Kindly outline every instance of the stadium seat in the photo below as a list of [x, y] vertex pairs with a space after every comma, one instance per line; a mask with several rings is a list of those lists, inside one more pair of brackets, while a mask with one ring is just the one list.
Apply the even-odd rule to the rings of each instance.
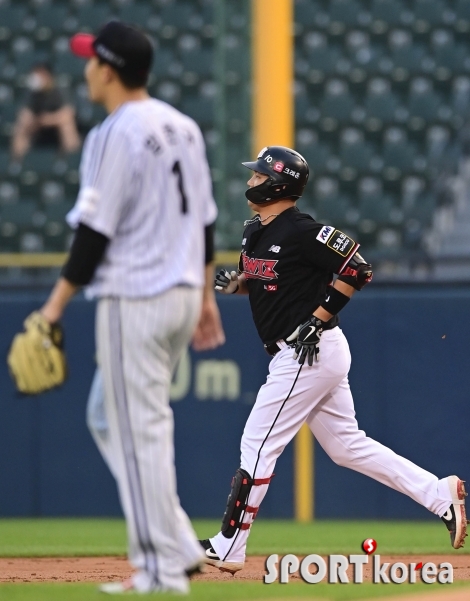
[[68, 7], [64, 5], [45, 4], [37, 7], [34, 13], [35, 25], [35, 35], [36, 39], [43, 41], [51, 38], [54, 33], [56, 35], [65, 30], [67, 25], [67, 20], [69, 13]]
[[439, 110], [441, 101], [437, 93], [433, 89], [432, 81], [423, 77], [417, 77], [411, 81], [409, 92], [407, 108], [409, 112], [409, 127], [414, 130], [423, 129], [426, 123], [434, 121], [439, 119]]
[[180, 53], [183, 69], [183, 73], [191, 72], [195, 74], [199, 77], [211, 77], [214, 75], [213, 54], [212, 49], [204, 49], [200, 50], [193, 50]]
[[195, 22], [196, 13], [194, 5], [184, 2], [174, 2], [176, 3], [164, 4], [160, 10], [161, 27], [159, 31], [163, 38], [170, 39], [176, 36], [178, 33], [194, 29], [196, 21]]
[[76, 80], [83, 79], [84, 75], [85, 61], [75, 56], [69, 52], [65, 52], [56, 55], [53, 62], [54, 66], [54, 70], [56, 74], [65, 74]]
[[[7, 204], [17, 202], [19, 199], [19, 188], [17, 183], [12, 181], [2, 180], [0, 184], [0, 205]], [[0, 156], [0, 161], [4, 158]]]
[[402, 23], [402, 14], [404, 10], [404, 6], [402, 2], [398, 0], [372, 0], [370, 12], [371, 12], [371, 22], [370, 26], [373, 33], [377, 34], [381, 34], [385, 32], [390, 28], [400, 26]]
[[416, 32], [421, 33], [426, 33], [433, 27], [441, 26], [445, 24], [445, 4], [439, 0], [414, 0], [413, 5], [414, 20], [413, 27]]
[[318, 83], [322, 81], [326, 75], [330, 75], [335, 73], [338, 62], [341, 56], [340, 50], [336, 47], [329, 47], [327, 36], [321, 32], [310, 32], [304, 38], [304, 44], [306, 60], [309, 66], [309, 72], [307, 78], [311, 83]]
[[38, 209], [35, 201], [22, 200], [21, 202], [15, 203], [11, 203], [3, 205], [0, 210], [0, 214], [1, 224], [3, 225], [8, 223], [13, 225], [17, 231], [26, 228], [30, 228], [34, 226], [34, 216]]
[[354, 107], [354, 100], [348, 89], [348, 85], [345, 81], [338, 79], [333, 79], [328, 81], [325, 87], [325, 94], [321, 101], [320, 106], [321, 114], [323, 119], [327, 118], [332, 119], [340, 123], [345, 123], [350, 120], [352, 111]]
[[183, 98], [181, 107], [183, 112], [190, 116], [201, 126], [205, 127], [213, 125], [214, 115], [214, 99], [201, 97], [199, 94], [195, 96], [190, 96]]
[[467, 119], [470, 113], [470, 77], [461, 76], [455, 78], [452, 83], [451, 102], [453, 113], [459, 116], [464, 120]]
[[359, 3], [354, 0], [331, 0], [328, 4], [328, 10], [330, 21], [328, 29], [331, 34], [336, 35], [342, 34], [347, 27], [353, 27], [358, 25], [365, 24], [365, 20], [367, 19], [367, 15]]
[[396, 95], [392, 93], [391, 88], [390, 81], [383, 78], [373, 78], [368, 82], [364, 106], [366, 113], [366, 124], [367, 128], [373, 131], [377, 131], [384, 125], [388, 125], [394, 122], [397, 116], [398, 102]]
[[125, 4], [119, 8], [119, 12], [118, 13], [119, 19], [125, 22], [137, 25], [146, 29], [153, 30], [151, 31], [158, 29], [161, 24], [161, 20], [158, 14], [155, 6], [153, 6], [149, 3], [134, 3], [130, 4]]
[[322, 10], [318, 3], [310, 0], [296, 1], [294, 5], [295, 9], [295, 14], [294, 16], [296, 25], [300, 25], [301, 28], [307, 30], [314, 27], [321, 27], [322, 23], [324, 24], [328, 17]]
[[456, 43], [451, 32], [444, 29], [436, 29], [431, 36], [431, 47], [433, 51], [432, 55], [436, 64], [434, 73], [436, 78], [441, 81], [448, 81], [454, 73], [463, 72], [465, 60], [468, 56], [468, 52], [464, 46]]
[[58, 158], [57, 150], [53, 149], [32, 149], [25, 157], [23, 161], [22, 168], [23, 171], [32, 171], [41, 175], [47, 175], [54, 172], [55, 165]]
[[176, 52], [168, 48], [160, 48], [156, 50], [151, 72], [158, 80], [164, 78], [179, 78], [182, 72], [182, 67], [177, 58]]
[[457, 0], [455, 4], [455, 17], [456, 17], [454, 25], [455, 29], [459, 32], [464, 33], [468, 32], [470, 29], [470, 0]]
[[389, 195], [384, 194], [382, 183], [379, 178], [367, 176], [361, 179], [358, 183], [357, 191], [358, 195], [359, 207], [361, 218], [373, 221], [377, 225], [385, 225], [393, 222], [392, 215], [392, 210], [394, 206], [393, 198]]
[[11, 6], [8, 5], [4, 6], [0, 6], [0, 40], [3, 40], [20, 33], [24, 31], [25, 24], [28, 11], [26, 6], [17, 6], [19, 5]]
[[112, 20], [115, 15], [110, 8], [108, 3], [103, 4], [90, 4], [79, 7], [76, 12], [76, 28], [82, 31], [89, 31], [94, 32], [108, 21]]
[[347, 224], [347, 219], [348, 213], [352, 207], [348, 198], [340, 193], [338, 181], [332, 178], [326, 177], [319, 177], [314, 184], [314, 202], [313, 206], [316, 214], [316, 220], [327, 225], [333, 225], [337, 227], [341, 227]]
[[407, 173], [414, 170], [414, 160], [416, 156], [416, 151], [408, 141], [406, 131], [397, 127], [391, 127], [385, 131], [383, 139], [382, 156], [387, 174], [395, 173], [391, 170], [397, 171], [395, 178], [388, 179], [397, 179], [401, 173]]
[[303, 155], [307, 162], [312, 173], [310, 177], [315, 177], [319, 175], [324, 174], [327, 169], [327, 163], [330, 156], [331, 152], [328, 146], [318, 141], [318, 135], [315, 133], [313, 140], [309, 144], [299, 146], [299, 152]]
[[393, 64], [394, 78], [400, 80], [406, 79], [410, 75], [422, 72], [423, 60], [426, 54], [425, 49], [421, 46], [413, 44], [413, 39], [412, 34], [408, 31], [403, 29], [399, 29], [391, 32], [389, 36], [388, 43], [390, 51], [390, 57]]
[[365, 141], [364, 134], [361, 130], [354, 128], [347, 128], [340, 133], [340, 150], [339, 155], [343, 168], [346, 167], [352, 168], [360, 173], [369, 171], [371, 160], [373, 156], [373, 149]]

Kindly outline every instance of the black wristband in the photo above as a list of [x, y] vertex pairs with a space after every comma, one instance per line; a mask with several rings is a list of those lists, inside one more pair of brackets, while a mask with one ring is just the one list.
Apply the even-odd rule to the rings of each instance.
[[350, 298], [332, 286], [328, 286], [325, 299], [322, 302], [320, 306], [331, 314], [336, 316], [346, 305], [349, 302]]

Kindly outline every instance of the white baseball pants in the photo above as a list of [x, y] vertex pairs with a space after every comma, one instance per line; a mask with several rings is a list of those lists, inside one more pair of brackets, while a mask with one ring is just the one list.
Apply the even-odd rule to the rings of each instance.
[[[293, 357], [293, 350], [284, 343], [277, 343], [284, 348], [272, 358], [266, 383], [261, 387], [254, 406], [246, 423], [241, 442], [241, 465], [252, 477], [262, 479], [272, 475], [277, 458], [306, 421], [318, 442], [336, 464], [355, 470], [407, 495], [437, 515], [443, 515], [451, 503], [451, 495], [446, 479], [441, 480], [367, 436], [358, 426], [355, 416], [354, 406], [347, 376], [351, 361], [348, 343], [340, 327], [323, 332], [320, 344], [319, 362], [310, 366], [306, 363], [299, 372], [299, 364]], [[221, 532], [209, 540], [220, 559], [227, 561], [244, 562], [246, 545], [250, 530], [238, 530], [233, 538], [226, 538]], [[268, 489], [266, 484], [252, 487], [247, 503], [250, 507], [259, 507]], [[242, 519], [245, 524], [253, 521], [253, 514], [246, 512]], [[298, 373], [298, 378], [288, 400], [284, 403]]]
[[190, 589], [184, 570], [201, 561], [204, 555], [188, 518], [181, 506], [176, 490], [176, 479], [174, 462], [173, 413], [169, 404], [171, 377], [180, 356], [189, 343], [199, 316], [202, 295], [201, 290], [184, 287], [176, 287], [156, 297], [144, 299], [103, 298], [98, 302], [96, 332], [99, 367], [90, 394], [88, 420], [91, 431], [100, 451], [117, 481], [120, 499], [127, 525], [129, 561], [137, 570], [133, 584], [143, 592], [156, 588], [184, 593]]

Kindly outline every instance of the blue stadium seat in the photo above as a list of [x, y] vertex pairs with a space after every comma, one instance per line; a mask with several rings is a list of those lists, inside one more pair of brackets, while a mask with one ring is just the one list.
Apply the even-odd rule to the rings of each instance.
[[163, 78], [179, 78], [182, 72], [182, 67], [177, 58], [176, 51], [168, 48], [158, 48], [155, 53], [154, 59], [151, 72], [156, 76], [157, 80]]
[[374, 154], [373, 150], [369, 144], [365, 141], [363, 131], [356, 128], [347, 128], [340, 133], [339, 149], [340, 147], [339, 156], [343, 167], [351, 168], [360, 173], [369, 171], [372, 158]]
[[161, 22], [160, 33], [165, 39], [171, 39], [181, 32], [195, 29], [195, 18], [197, 15], [194, 5], [186, 2], [174, 2], [176, 3], [164, 4], [162, 7], [160, 13]]
[[424, 33], [429, 31], [433, 27], [445, 25], [445, 10], [446, 8], [444, 3], [440, 0], [414, 0], [413, 5], [414, 20], [413, 27], [417, 33]]
[[339, 123], [346, 123], [350, 121], [352, 112], [355, 104], [354, 100], [349, 91], [348, 85], [345, 81], [338, 79], [333, 79], [328, 81], [325, 87], [325, 93], [320, 103], [320, 107], [322, 119], [331, 119]]
[[454, 114], [462, 118], [462, 122], [468, 118], [470, 114], [470, 77], [460, 76], [453, 79], [451, 94], [451, 105]]
[[371, 22], [370, 26], [373, 33], [378, 34], [385, 33], [390, 28], [402, 25], [402, 15], [405, 9], [403, 3], [399, 0], [372, 0], [371, 5]]
[[195, 96], [188, 96], [183, 98], [181, 106], [182, 111], [190, 116], [202, 127], [212, 126], [214, 119], [214, 99], [201, 97], [199, 94]]
[[153, 6], [148, 2], [142, 3], [137, 3], [125, 4], [120, 7], [118, 13], [119, 19], [125, 22], [137, 25], [147, 29], [155, 29], [157, 24], [161, 25], [161, 20], [158, 14], [155, 6]]
[[68, 7], [64, 5], [45, 4], [37, 7], [34, 13], [35, 23], [35, 37], [39, 40], [49, 40], [54, 33], [56, 35], [66, 29], [67, 19], [70, 13]]
[[363, 178], [359, 181], [357, 190], [358, 196], [360, 214], [363, 219], [371, 220], [375, 224], [383, 225], [393, 223], [392, 216], [392, 210], [394, 206], [393, 198], [389, 195], [384, 194], [382, 183], [379, 178], [367, 176]]
[[65, 74], [76, 80], [83, 80], [84, 76], [84, 71], [86, 63], [83, 59], [77, 57], [69, 52], [65, 52], [55, 55], [54, 60], [53, 59], [54, 70], [56, 74]]
[[395, 121], [399, 104], [398, 99], [391, 89], [390, 81], [384, 78], [373, 78], [368, 82], [364, 106], [366, 113], [366, 127], [372, 131], [378, 131], [385, 125], [389, 125]]
[[335, 73], [338, 62], [341, 56], [340, 50], [336, 47], [330, 47], [328, 44], [328, 38], [323, 32], [311, 32], [304, 37], [304, 44], [306, 60], [309, 66], [308, 81], [314, 83], [318, 83], [322, 81], [326, 75], [330, 75]]
[[18, 6], [15, 2], [15, 6], [0, 6], [0, 40], [6, 39], [16, 34], [23, 33], [25, 26], [26, 18], [28, 14], [28, 10], [26, 6]]
[[455, 29], [459, 32], [464, 33], [470, 31], [470, 0], [457, 0], [455, 6], [455, 15], [456, 17], [454, 25]]
[[382, 157], [384, 161], [385, 169], [385, 174], [388, 175], [388, 179], [398, 179], [402, 173], [412, 172], [414, 169], [414, 161], [416, 157], [416, 149], [409, 143], [406, 131], [404, 129], [396, 127], [391, 127], [385, 131], [383, 138]]
[[435, 69], [434, 73], [436, 78], [441, 81], [446, 81], [450, 79], [453, 74], [464, 71], [465, 60], [469, 55], [464, 45], [456, 43], [451, 32], [444, 29], [436, 29], [431, 36], [431, 47], [433, 51], [432, 55], [435, 62]]
[[349, 198], [341, 193], [339, 188], [339, 184], [337, 180], [329, 177], [320, 177], [314, 183], [314, 208], [316, 216], [316, 220], [327, 225], [333, 225], [340, 228], [347, 224], [347, 216], [352, 207]]
[[79, 7], [76, 12], [76, 20], [77, 18], [76, 26], [79, 30], [95, 32], [96, 30], [107, 22], [115, 18], [115, 13], [110, 8], [108, 3], [98, 4], [90, 4]]
[[303, 155], [307, 162], [312, 173], [311, 177], [316, 177], [319, 175], [324, 174], [327, 170], [327, 163], [331, 153], [330, 148], [325, 144], [320, 142], [317, 133], [313, 131], [310, 131], [310, 135], [308, 141], [306, 139], [304, 142], [298, 141], [299, 147], [299, 152]]
[[297, 26], [298, 25], [308, 30], [309, 28], [320, 27], [326, 23], [329, 19], [328, 15], [323, 11], [321, 6], [318, 3], [311, 0], [301, 0], [294, 3], [295, 13], [294, 18]]
[[337, 35], [342, 34], [347, 27], [351, 28], [357, 26], [364, 25], [368, 17], [367, 13], [363, 10], [361, 5], [355, 0], [331, 0], [328, 4], [328, 10], [330, 21], [328, 28], [329, 32], [333, 35]]
[[408, 31], [403, 29], [399, 29], [391, 32], [389, 36], [388, 43], [390, 51], [390, 57], [392, 61], [394, 78], [400, 80], [405, 79], [411, 75], [422, 72], [423, 65], [423, 61], [426, 55], [424, 47], [414, 44], [412, 34]]
[[435, 121], [439, 119], [439, 111], [441, 103], [439, 96], [433, 89], [432, 81], [423, 77], [417, 77], [411, 81], [409, 92], [407, 108], [409, 112], [409, 127], [414, 130], [422, 130], [427, 123]]
[[193, 50], [180, 53], [183, 69], [183, 73], [188, 72], [194, 73], [200, 77], [211, 77], [214, 75], [213, 54], [212, 50], [204, 48], [200, 50]]

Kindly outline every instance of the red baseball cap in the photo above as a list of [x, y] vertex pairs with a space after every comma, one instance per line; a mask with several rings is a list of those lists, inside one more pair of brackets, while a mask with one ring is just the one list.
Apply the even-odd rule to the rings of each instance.
[[88, 59], [96, 55], [93, 45], [96, 38], [92, 34], [84, 33], [76, 33], [70, 40], [70, 48], [73, 54], [79, 57]]
[[101, 28], [96, 36], [86, 33], [77, 33], [70, 40], [70, 49], [76, 56], [87, 59], [96, 56], [119, 71], [134, 72], [149, 72], [153, 57], [153, 47], [148, 37], [142, 32], [127, 24], [114, 20], [107, 23]]

